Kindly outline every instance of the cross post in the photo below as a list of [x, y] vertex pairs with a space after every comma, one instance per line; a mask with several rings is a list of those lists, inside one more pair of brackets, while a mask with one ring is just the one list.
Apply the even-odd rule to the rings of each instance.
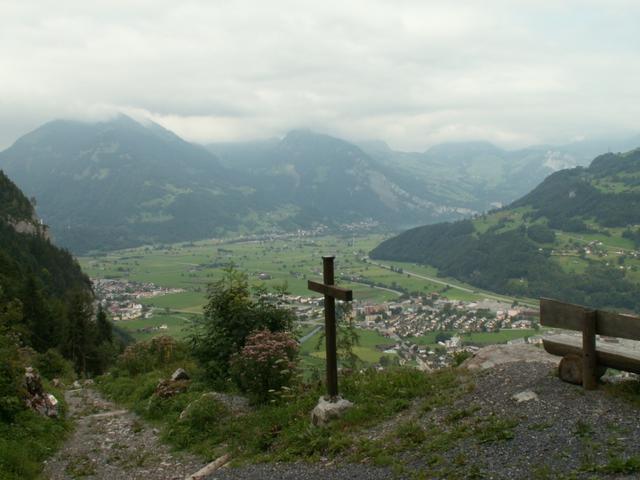
[[334, 285], [334, 256], [323, 256], [323, 283], [308, 281], [308, 289], [320, 293], [324, 294], [325, 332], [326, 356], [326, 372], [327, 390], [328, 396], [331, 400], [335, 400], [338, 396], [337, 353], [335, 299], [337, 298], [344, 301], [352, 301], [353, 295], [351, 290], [339, 288]]

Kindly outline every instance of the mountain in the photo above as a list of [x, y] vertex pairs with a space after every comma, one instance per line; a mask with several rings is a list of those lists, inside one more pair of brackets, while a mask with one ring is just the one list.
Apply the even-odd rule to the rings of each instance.
[[281, 141], [250, 142], [232, 147], [228, 144], [214, 144], [207, 148], [219, 155], [223, 164], [236, 171], [242, 173], [256, 191], [268, 201], [275, 202], [279, 205], [289, 205], [298, 212], [290, 220], [292, 224], [307, 225], [318, 223], [332, 225], [372, 220], [395, 228], [443, 219], [459, 217], [470, 212], [444, 200], [427, 189], [408, 172], [399, 172], [376, 161], [356, 145], [337, 138], [304, 130], [295, 130], [286, 135]]
[[267, 233], [326, 227], [332, 230], [361, 229], [399, 230], [422, 224], [459, 219], [513, 200], [531, 188], [530, 183], [579, 157], [552, 153], [542, 148], [513, 153], [483, 142], [438, 145], [421, 154], [394, 152], [379, 141], [364, 148], [337, 138], [303, 130], [294, 130], [281, 139], [200, 146], [187, 142], [153, 122], [139, 122], [122, 114], [107, 121], [91, 123], [63, 120], [52, 121], [17, 140], [11, 147], [0, 153], [0, 165], [29, 197], [37, 199], [37, 208], [57, 243], [76, 253], [123, 248], [144, 244], [188, 241], [235, 233]]
[[103, 248], [115, 248], [156, 241], [170, 242], [212, 236], [230, 226], [237, 226], [239, 219], [249, 214], [248, 199], [251, 193], [236, 186], [214, 156], [203, 148], [187, 142], [156, 124], [144, 125], [122, 115], [110, 121], [94, 123], [57, 120], [46, 124], [21, 138], [0, 155], [0, 165], [29, 195], [37, 197], [39, 213], [52, 228], [52, 232], [59, 243], [77, 252]]
[[486, 142], [461, 142], [436, 145], [425, 152], [396, 152], [383, 142], [376, 141], [360, 143], [361, 148], [379, 162], [392, 169], [412, 175], [423, 184], [425, 189], [440, 194], [441, 201], [451, 203], [478, 212], [484, 211], [510, 203], [532, 189], [550, 174], [561, 169], [587, 165], [597, 155], [609, 150], [624, 151], [640, 146], [640, 137], [619, 139], [579, 141], [562, 146], [541, 145], [518, 150], [505, 150]]
[[596, 307], [610, 307], [640, 311], [640, 149], [623, 154], [607, 154], [597, 157], [588, 168], [580, 167], [559, 171], [551, 175], [532, 191], [507, 207], [469, 220], [425, 226], [409, 230], [382, 243], [371, 252], [371, 258], [424, 263], [437, 267], [441, 274], [463, 280], [479, 287], [503, 293], [533, 297], [548, 296]]
[[[89, 280], [69, 253], [58, 248], [49, 241], [46, 228], [36, 216], [31, 203], [0, 169], [0, 358], [6, 361], [7, 348], [13, 352], [11, 345], [29, 346], [40, 352], [57, 347], [66, 351], [69, 331], [67, 313], [73, 310], [72, 305], [78, 305], [82, 302], [89, 307], [92, 300], [91, 288]], [[0, 401], [0, 420], [3, 415], [3, 405]]]
[[41, 284], [47, 296], [63, 297], [70, 289], [90, 290], [89, 280], [82, 272], [79, 266], [68, 252], [59, 249], [49, 241], [46, 228], [37, 217], [31, 203], [8, 177], [0, 169], [0, 296], [20, 296], [30, 276]]
[[77, 253], [127, 247], [147, 243], [165, 243], [206, 238], [230, 232], [263, 232], [325, 226], [338, 228], [354, 223], [392, 228], [403, 228], [423, 223], [457, 218], [470, 212], [432, 194], [410, 175], [379, 164], [355, 145], [335, 138], [306, 131], [292, 131], [285, 138], [239, 144], [221, 144], [209, 149], [185, 141], [155, 123], [143, 124], [121, 114], [112, 120], [94, 123], [58, 120], [46, 124], [21, 138], [0, 155], [0, 165], [28, 195], [37, 198], [39, 213], [48, 224], [57, 242]]

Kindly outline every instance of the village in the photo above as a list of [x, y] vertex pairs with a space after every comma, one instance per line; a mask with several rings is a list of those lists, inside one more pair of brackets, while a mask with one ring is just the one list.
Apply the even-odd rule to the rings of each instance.
[[131, 320], [139, 318], [148, 318], [152, 315], [152, 311], [149, 307], [138, 302], [136, 300], [143, 298], [150, 298], [168, 294], [184, 292], [184, 290], [179, 288], [164, 288], [148, 282], [143, 282], [125, 281], [117, 279], [91, 279], [96, 297], [101, 305], [110, 315], [113, 321], [118, 321]]
[[[373, 331], [390, 340], [379, 346], [381, 355], [386, 354], [398, 364], [410, 363], [425, 369], [440, 368], [451, 364], [460, 352], [474, 352], [478, 347], [465, 338], [471, 333], [523, 330], [539, 330], [538, 311], [525, 306], [486, 299], [482, 301], [472, 302], [451, 300], [434, 292], [426, 295], [403, 295], [396, 300], [378, 303], [356, 300], [344, 311], [350, 316], [356, 328]], [[181, 288], [166, 288], [150, 283], [129, 281], [118, 279], [92, 279], [97, 300], [116, 322], [153, 317], [153, 307], [140, 303], [139, 299], [183, 292]], [[283, 307], [291, 309], [301, 326], [323, 326], [323, 297], [267, 293], [271, 300]], [[540, 343], [541, 335], [523, 335], [508, 341], [512, 343]], [[301, 338], [301, 342], [307, 341], [322, 328], [318, 328]], [[419, 340], [431, 334], [434, 341], [425, 343]], [[147, 328], [154, 331], [164, 330], [162, 325]]]
[[[491, 300], [476, 302], [455, 301], [440, 297], [436, 292], [428, 295], [408, 296], [400, 300], [373, 304], [369, 302], [354, 301], [349, 309], [345, 310], [351, 317], [356, 327], [365, 330], [372, 330], [389, 339], [381, 353], [396, 355], [398, 364], [414, 364], [423, 369], [435, 369], [451, 365], [457, 355], [463, 352], [474, 353], [479, 347], [464, 339], [467, 334], [522, 330], [539, 330], [538, 311], [528, 307]], [[278, 296], [280, 303], [293, 309], [298, 320], [303, 324], [316, 324], [321, 327], [323, 320], [323, 298], [290, 295]], [[541, 335], [522, 335], [507, 342], [541, 344]], [[434, 342], [422, 345], [419, 339], [434, 332]]]

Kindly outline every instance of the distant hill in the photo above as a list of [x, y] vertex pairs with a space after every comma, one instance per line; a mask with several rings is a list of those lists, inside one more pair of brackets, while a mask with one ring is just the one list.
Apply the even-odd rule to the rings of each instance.
[[534, 297], [548, 296], [593, 306], [640, 310], [640, 149], [623, 154], [607, 154], [597, 157], [588, 168], [579, 167], [554, 173], [528, 194], [505, 208], [469, 220], [418, 227], [382, 243], [371, 252], [371, 258], [424, 263], [437, 267], [441, 274], [458, 278], [480, 287], [504, 293]]

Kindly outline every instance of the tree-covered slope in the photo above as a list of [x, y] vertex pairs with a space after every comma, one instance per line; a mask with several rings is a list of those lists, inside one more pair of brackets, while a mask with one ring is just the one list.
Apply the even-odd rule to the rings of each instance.
[[[82, 272], [78, 264], [69, 253], [56, 247], [47, 238], [44, 229], [40, 227], [30, 202], [6, 175], [0, 170], [0, 287], [5, 296], [19, 296], [28, 280], [34, 277], [43, 288], [45, 295], [61, 298], [70, 290], [77, 288], [86, 290], [90, 288], [89, 280]], [[40, 233], [17, 233], [15, 225], [19, 222], [31, 223], [38, 227], [35, 231]]]
[[376, 259], [417, 262], [436, 266], [442, 274], [461, 279], [479, 287], [505, 293], [532, 296], [550, 296], [588, 305], [640, 310], [640, 255], [637, 242], [640, 230], [640, 149], [624, 154], [608, 154], [596, 158], [588, 169], [580, 167], [555, 173], [550, 176], [529, 194], [505, 208], [470, 220], [420, 227], [405, 232], [382, 243], [371, 252], [371, 257]]

